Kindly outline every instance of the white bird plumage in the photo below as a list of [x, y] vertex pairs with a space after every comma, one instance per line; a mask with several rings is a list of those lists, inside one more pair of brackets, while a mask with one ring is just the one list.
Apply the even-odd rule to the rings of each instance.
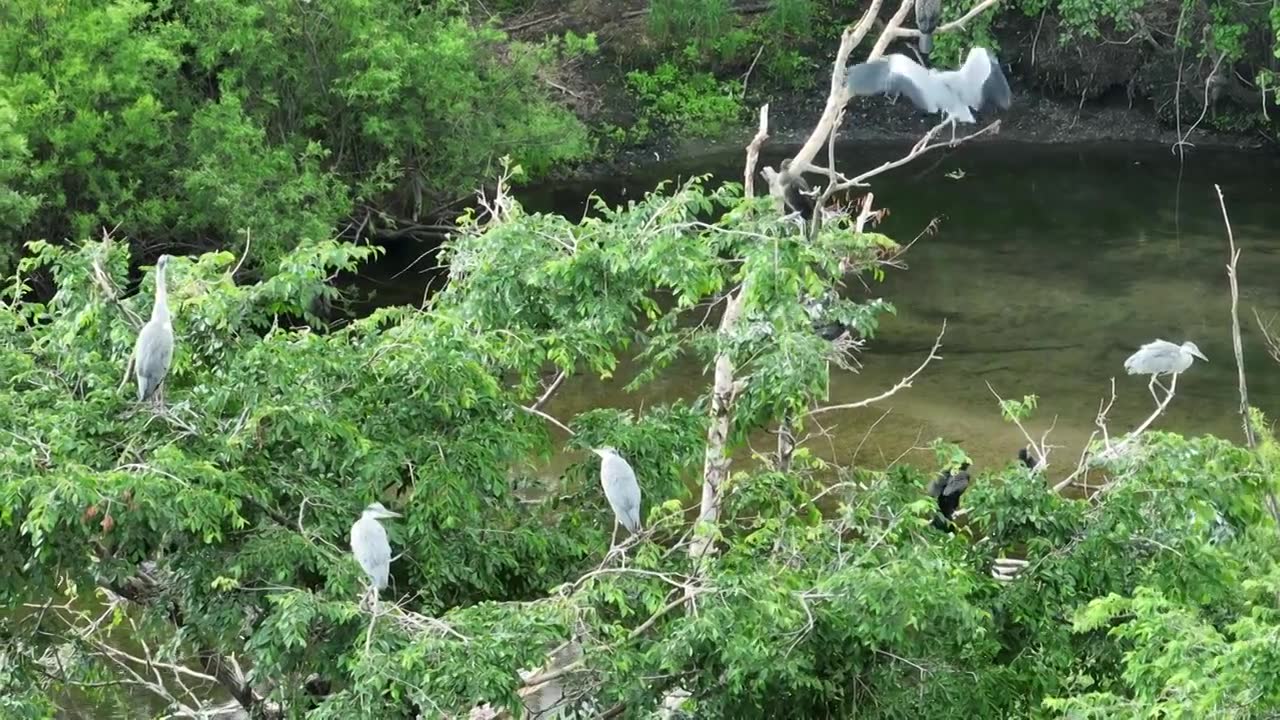
[[171, 363], [174, 345], [174, 338], [167, 301], [166, 270], [170, 257], [162, 254], [157, 261], [155, 272], [155, 296], [151, 317], [139, 332], [134, 349], [134, 363], [139, 402], [154, 398], [159, 402], [163, 396], [157, 394], [165, 379]]
[[1194, 342], [1187, 341], [1179, 345], [1160, 339], [1140, 346], [1140, 349], [1127, 358], [1123, 366], [1129, 375], [1147, 374], [1151, 376], [1149, 387], [1153, 396], [1159, 401], [1155, 394], [1154, 386], [1159, 384], [1157, 378], [1161, 375], [1171, 375], [1176, 376], [1187, 370], [1193, 363], [1195, 358], [1209, 362]]
[[1011, 105], [1011, 92], [1002, 70], [994, 55], [987, 49], [978, 47], [970, 50], [963, 65], [958, 70], [944, 71], [925, 68], [905, 55], [893, 54], [855, 66], [848, 71], [847, 86], [852, 95], [903, 95], [923, 112], [943, 112], [945, 121], [950, 121], [954, 132], [956, 122], [975, 123], [971, 109], [981, 109], [992, 104], [1004, 110]]
[[640, 526], [641, 491], [633, 470], [626, 460], [621, 457], [613, 447], [604, 447], [591, 450], [601, 458], [601, 483], [608, 501], [619, 523], [632, 533], [639, 532]]
[[361, 516], [352, 526], [350, 536], [351, 549], [356, 559], [368, 577], [375, 592], [386, 588], [388, 584], [391, 550], [386, 531], [378, 520], [382, 519], [402, 517], [399, 513], [388, 510], [379, 502], [374, 502], [363, 511]]
[[1193, 341], [1187, 341], [1179, 345], [1160, 339], [1158, 339], [1142, 346], [1125, 361], [1124, 366], [1129, 375], [1140, 374], [1158, 375], [1167, 374], [1179, 374], [1187, 370], [1196, 358], [1209, 362]]

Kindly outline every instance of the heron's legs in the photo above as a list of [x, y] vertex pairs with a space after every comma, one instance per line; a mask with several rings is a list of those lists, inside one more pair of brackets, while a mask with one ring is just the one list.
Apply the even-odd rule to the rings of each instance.
[[1156, 392], [1155, 387], [1158, 383], [1157, 375], [1153, 374], [1151, 377], [1148, 387], [1151, 394], [1157, 405], [1160, 403], [1160, 399]]

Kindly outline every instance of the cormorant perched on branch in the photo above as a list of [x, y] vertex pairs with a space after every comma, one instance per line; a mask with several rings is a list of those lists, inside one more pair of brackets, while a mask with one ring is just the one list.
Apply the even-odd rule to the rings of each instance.
[[790, 172], [791, 159], [781, 161], [778, 177], [778, 182], [783, 191], [783, 197], [786, 205], [792, 212], [799, 212], [807, 224], [812, 220], [815, 209], [815, 198], [810, 194], [811, 188], [801, 174]]
[[1018, 453], [1018, 459], [1030, 470], [1034, 470], [1039, 462], [1037, 458], [1032, 454], [1029, 447], [1022, 447]]
[[839, 295], [833, 290], [829, 290], [824, 297], [810, 297], [804, 300], [804, 307], [810, 318], [812, 327], [815, 333], [824, 340], [833, 341], [845, 333], [855, 331], [853, 325], [846, 325], [830, 318], [829, 314], [831, 306], [840, 300]]
[[949, 469], [945, 470], [931, 482], [927, 490], [929, 494], [937, 500], [939, 514], [934, 518], [933, 525], [937, 529], [950, 532], [952, 528], [951, 519], [959, 507], [960, 497], [968, 487], [970, 476], [968, 470], [970, 464], [966, 462], [961, 464], [959, 471], [953, 474]]
[[917, 28], [921, 34], [918, 43], [919, 50], [923, 55], [928, 56], [933, 47], [932, 35], [937, 28], [941, 13], [941, 0], [915, 0], [914, 9]]

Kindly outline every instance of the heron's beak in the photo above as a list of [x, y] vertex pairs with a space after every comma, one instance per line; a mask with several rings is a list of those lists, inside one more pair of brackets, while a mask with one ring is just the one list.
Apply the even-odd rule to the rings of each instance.
[[1192, 351], [1191, 354], [1207, 363], [1209, 360], [1201, 353], [1196, 351]]
[[389, 518], [399, 518], [403, 516], [399, 513], [389, 510], [385, 510], [383, 516]]

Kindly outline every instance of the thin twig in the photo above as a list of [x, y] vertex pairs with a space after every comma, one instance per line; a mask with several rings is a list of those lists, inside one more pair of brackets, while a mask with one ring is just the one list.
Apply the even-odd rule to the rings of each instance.
[[567, 375], [566, 371], [561, 370], [556, 376], [548, 387], [528, 410], [537, 411], [543, 408], [563, 382]]
[[533, 407], [523, 406], [519, 406], [521, 410], [541, 418], [561, 429], [573, 437], [576, 433], [563, 423], [552, 416], [540, 410]]
[[834, 411], [856, 409], [881, 401], [895, 394], [901, 390], [912, 386], [913, 381], [933, 360], [942, 358], [937, 352], [941, 344], [946, 328], [946, 321], [944, 320], [942, 327], [927, 357], [913, 372], [903, 378], [890, 389], [876, 396], [855, 402], [819, 407], [808, 412], [807, 417]]
[[1237, 269], [1240, 250], [1236, 248], [1233, 233], [1220, 185], [1214, 184], [1226, 228], [1229, 245], [1229, 262], [1226, 267], [1231, 296], [1232, 340], [1238, 375], [1238, 387], [1240, 399], [1239, 410], [1247, 446], [1253, 448], [1256, 442], [1249, 414], [1249, 405], [1243, 356], [1241, 332], [1238, 311], [1239, 294]]

